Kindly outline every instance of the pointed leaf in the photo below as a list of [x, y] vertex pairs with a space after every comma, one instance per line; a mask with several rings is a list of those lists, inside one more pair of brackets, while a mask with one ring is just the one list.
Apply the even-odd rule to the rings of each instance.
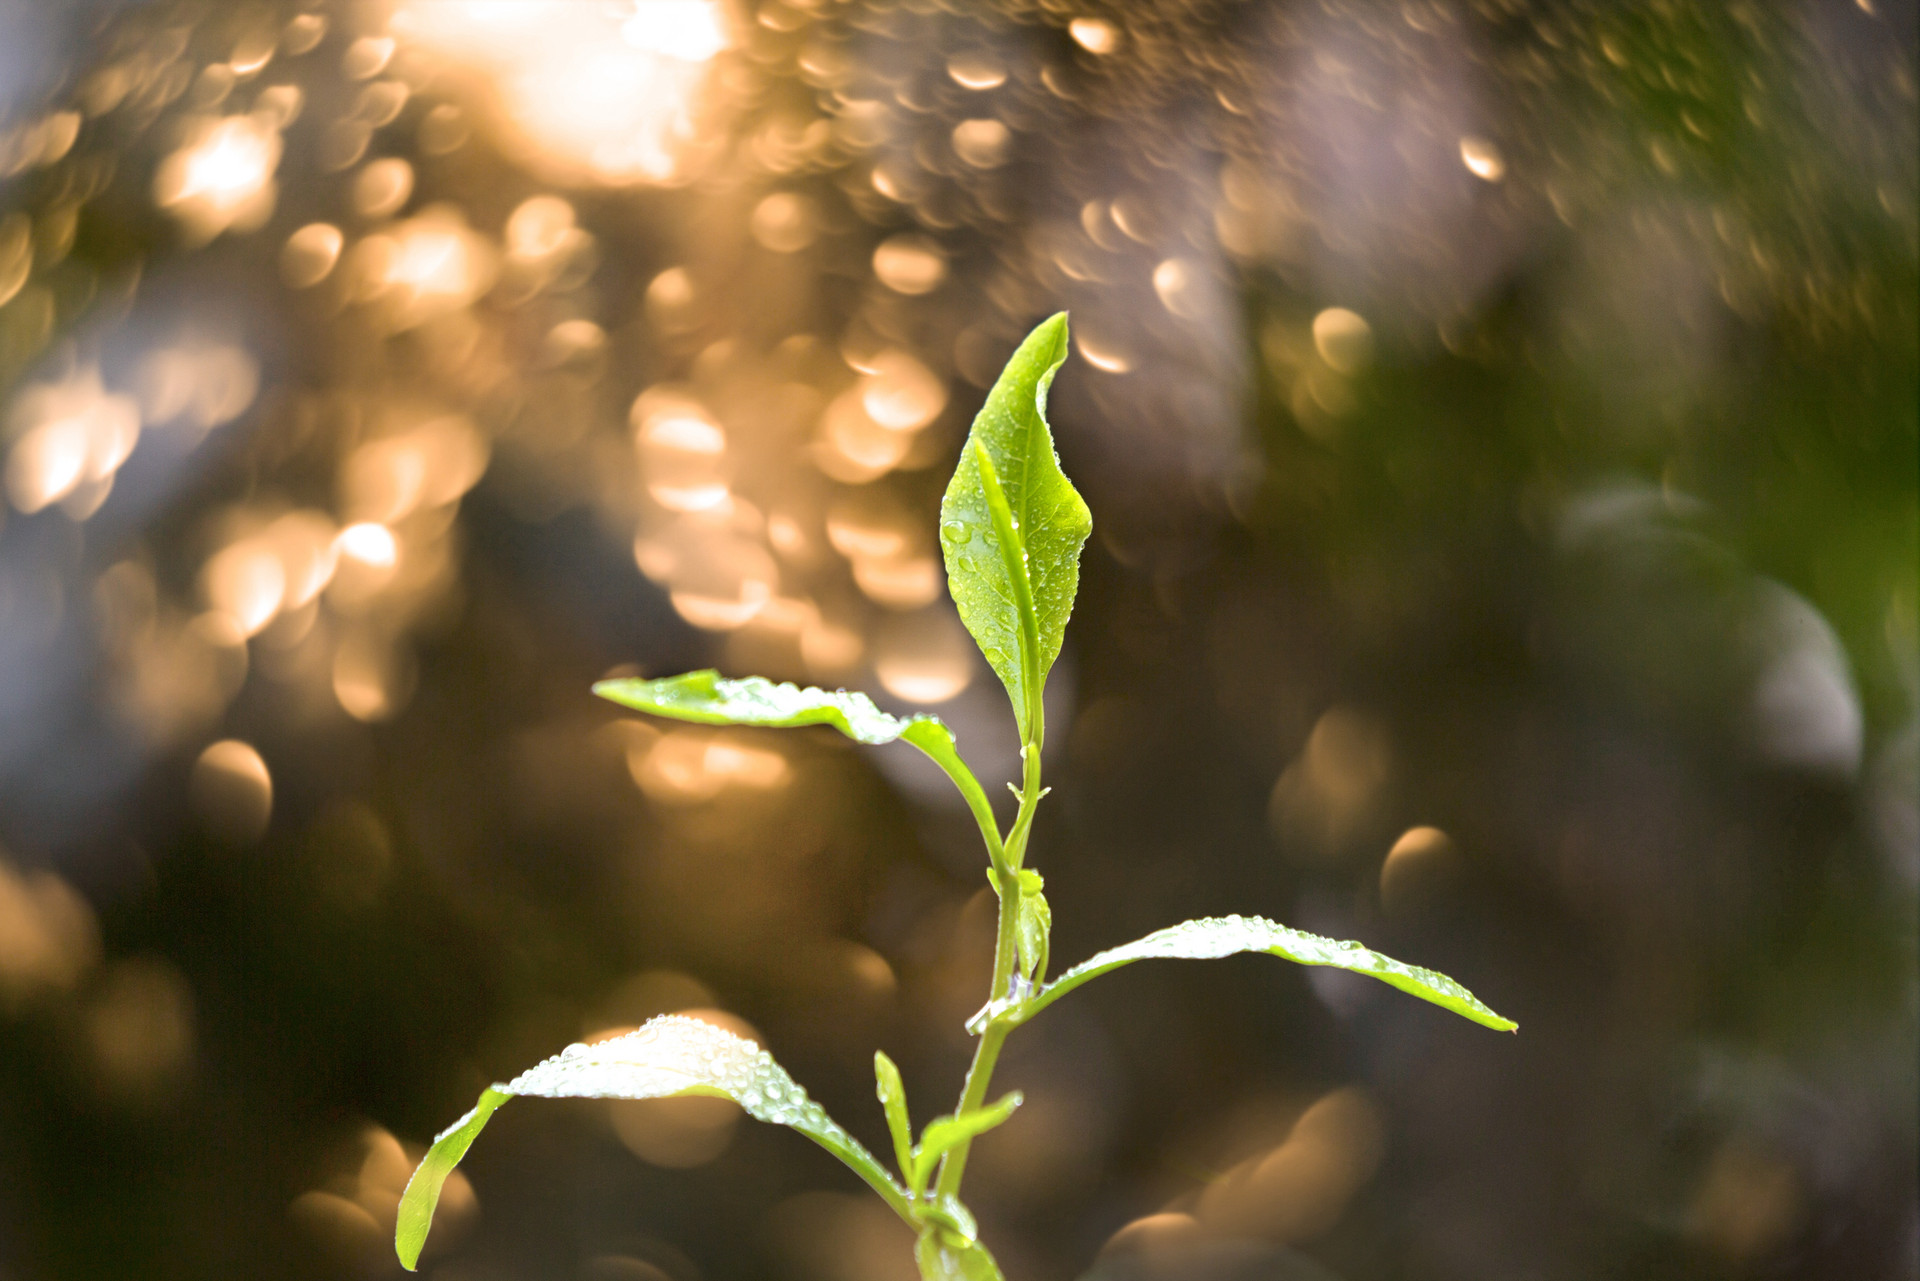
[[946, 772], [965, 798], [988, 845], [991, 860], [1002, 861], [1001, 842], [985, 792], [958, 754], [951, 730], [935, 716], [921, 715], [900, 719], [883, 712], [864, 693], [804, 688], [756, 677], [734, 680], [708, 669], [655, 680], [615, 679], [595, 683], [593, 692], [623, 706], [666, 717], [703, 724], [756, 726], [772, 728], [829, 725], [862, 744], [876, 745], [902, 740], [918, 748]]
[[495, 1110], [511, 1096], [497, 1089], [485, 1090], [475, 1107], [439, 1136], [411, 1178], [399, 1205], [396, 1227], [396, 1250], [403, 1265], [409, 1270], [415, 1269], [427, 1237], [434, 1211], [446, 1181]]
[[1507, 1032], [1518, 1025], [1494, 1012], [1459, 983], [1440, 973], [1394, 960], [1351, 941], [1338, 941], [1289, 928], [1263, 918], [1232, 916], [1188, 921], [1099, 954], [1068, 971], [1018, 1008], [1017, 1021], [1022, 1023], [1066, 993], [1093, 978], [1134, 961], [1153, 958], [1216, 958], [1242, 952], [1264, 952], [1305, 965], [1334, 967], [1368, 975], [1488, 1027]]
[[883, 1108], [894, 1147], [897, 1163], [903, 1178], [909, 1178], [912, 1167], [911, 1125], [906, 1102], [904, 1083], [897, 1067], [884, 1052], [875, 1051], [876, 1092]]
[[940, 724], [933, 717], [896, 718], [881, 711], [866, 694], [774, 683], [759, 676], [733, 680], [710, 669], [655, 680], [619, 679], [601, 681], [592, 686], [595, 694], [627, 707], [675, 719], [705, 724], [758, 726], [778, 728], [825, 724], [863, 744], [884, 744], [903, 737], [915, 724]]
[[1044, 894], [1036, 890], [1023, 894], [1016, 923], [1016, 946], [1021, 972], [1030, 981], [1036, 983], [1044, 980], [1049, 958], [1051, 918], [1050, 906]]
[[914, 1154], [912, 1186], [917, 1189], [925, 1187], [928, 1176], [939, 1159], [956, 1146], [1004, 1123], [1023, 1102], [1021, 1092], [1013, 1091], [994, 1104], [955, 1116], [943, 1116], [929, 1123]]
[[1078, 558], [1092, 526], [1088, 508], [1061, 470], [1045, 415], [1048, 388], [1067, 354], [1067, 320], [1062, 312], [1039, 325], [1016, 350], [976, 418], [941, 506], [941, 538], [950, 591], [965, 624], [1009, 692], [1024, 741], [1031, 741], [1030, 722], [1037, 720], [1045, 676], [1058, 655], [1078, 587]]
[[908, 1214], [906, 1194], [869, 1152], [836, 1123], [758, 1045], [696, 1018], [670, 1015], [655, 1018], [635, 1032], [593, 1045], [576, 1045], [483, 1094], [475, 1109], [438, 1139], [408, 1185], [402, 1199], [395, 1246], [408, 1269], [415, 1265], [444, 1182], [495, 1109], [513, 1095], [636, 1099], [696, 1095], [731, 1098], [754, 1118], [795, 1128], [838, 1157], [865, 1180], [904, 1217]]

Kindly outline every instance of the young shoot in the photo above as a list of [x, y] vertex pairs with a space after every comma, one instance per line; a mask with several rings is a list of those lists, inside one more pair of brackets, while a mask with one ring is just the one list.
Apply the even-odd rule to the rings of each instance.
[[949, 588], [961, 619], [1006, 689], [1022, 743], [1017, 812], [1004, 833], [948, 727], [932, 716], [891, 717], [861, 693], [777, 684], [762, 678], [728, 679], [711, 670], [654, 680], [622, 679], [597, 683], [595, 693], [628, 708], [688, 722], [769, 727], [828, 726], [864, 745], [906, 741], [936, 762], [958, 788], [979, 826], [999, 914], [990, 992], [966, 1029], [978, 1039], [954, 1109], [912, 1135], [902, 1076], [886, 1054], [874, 1054], [877, 1092], [892, 1139], [894, 1172], [834, 1122], [761, 1047], [703, 1021], [668, 1014], [632, 1033], [590, 1046], [578, 1044], [483, 1093], [473, 1110], [440, 1135], [415, 1172], [400, 1203], [395, 1246], [405, 1267], [416, 1267], [443, 1184], [495, 1110], [514, 1096], [638, 1098], [702, 1095], [730, 1098], [756, 1119], [791, 1127], [841, 1159], [916, 1233], [915, 1259], [925, 1281], [998, 1281], [1001, 1275], [960, 1195], [972, 1143], [1012, 1118], [1022, 1099], [1017, 1092], [987, 1101], [994, 1068], [1008, 1036], [1087, 981], [1135, 961], [1152, 958], [1209, 958], [1249, 951], [1368, 975], [1490, 1028], [1511, 1031], [1516, 1027], [1447, 976], [1385, 957], [1357, 943], [1329, 940], [1255, 917], [1208, 918], [1177, 924], [1106, 951], [1048, 980], [1051, 912], [1040, 873], [1025, 866], [1035, 812], [1043, 796], [1044, 688], [1077, 595], [1080, 554], [1091, 530], [1090, 510], [1061, 470], [1045, 415], [1049, 386], [1068, 353], [1067, 317], [1059, 313], [1038, 326], [1016, 350], [975, 419], [940, 508], [940, 537]]

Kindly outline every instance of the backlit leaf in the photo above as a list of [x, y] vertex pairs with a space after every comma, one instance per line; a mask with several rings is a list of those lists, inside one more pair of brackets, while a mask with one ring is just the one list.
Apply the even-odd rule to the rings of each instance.
[[1062, 312], [1039, 325], [1014, 353], [976, 417], [941, 506], [941, 540], [950, 591], [964, 623], [1009, 692], [1024, 740], [1030, 742], [1046, 674], [1058, 655], [1077, 591], [1079, 556], [1092, 527], [1089, 509], [1061, 470], [1045, 415], [1048, 388], [1067, 354], [1067, 319]]
[[896, 718], [880, 710], [866, 694], [776, 683], [761, 677], [728, 680], [712, 668], [654, 680], [618, 679], [600, 681], [592, 687], [595, 694], [626, 707], [684, 721], [716, 725], [736, 725], [781, 728], [826, 724], [862, 744], [885, 744], [903, 737], [914, 724], [938, 723], [934, 717]]
[[1024, 1097], [1017, 1091], [1013, 1091], [994, 1104], [955, 1116], [942, 1116], [929, 1123], [914, 1154], [911, 1185], [916, 1191], [926, 1186], [927, 1177], [938, 1160], [954, 1147], [1004, 1123], [1022, 1103]]
[[897, 1067], [884, 1052], [875, 1051], [876, 1092], [883, 1109], [894, 1146], [897, 1163], [903, 1177], [910, 1177], [912, 1166], [911, 1128], [903, 1081]]
[[1368, 975], [1488, 1027], [1508, 1032], [1518, 1025], [1494, 1012], [1459, 983], [1440, 973], [1394, 960], [1353, 941], [1337, 941], [1283, 926], [1264, 918], [1230, 916], [1187, 921], [1099, 954], [1069, 970], [1017, 1008], [1016, 1020], [1022, 1023], [1061, 996], [1093, 978], [1135, 961], [1156, 958], [1208, 959], [1244, 952], [1263, 952], [1305, 965], [1334, 967]]
[[756, 1119], [795, 1128], [841, 1159], [904, 1216], [907, 1212], [906, 1194], [862, 1145], [831, 1119], [777, 1063], [757, 1045], [702, 1020], [670, 1014], [653, 1019], [637, 1031], [593, 1045], [576, 1044], [508, 1082], [485, 1091], [475, 1109], [437, 1139], [401, 1197], [395, 1244], [402, 1263], [411, 1270], [419, 1258], [443, 1184], [493, 1112], [515, 1095], [637, 1099], [697, 1095], [730, 1098]]
[[981, 829], [993, 862], [1001, 861], [1001, 843], [986, 794], [959, 755], [951, 730], [935, 716], [918, 715], [903, 719], [884, 713], [863, 693], [778, 684], [761, 677], [729, 679], [710, 669], [654, 680], [627, 678], [598, 681], [593, 692], [623, 706], [670, 718], [704, 724], [777, 728], [828, 725], [860, 743], [876, 745], [902, 740], [918, 748], [945, 771], [962, 794]]

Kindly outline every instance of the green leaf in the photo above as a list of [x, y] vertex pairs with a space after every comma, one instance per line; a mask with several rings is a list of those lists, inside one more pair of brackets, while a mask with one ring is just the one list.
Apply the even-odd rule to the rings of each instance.
[[1092, 527], [1089, 509], [1061, 470], [1045, 415], [1048, 388], [1067, 354], [1067, 319], [1062, 312], [1039, 325], [1015, 351], [976, 417], [941, 506], [941, 540], [950, 591], [964, 623], [1009, 692], [1024, 742], [1034, 741], [1041, 721], [1041, 694], [1047, 672], [1057, 658], [1077, 591], [1079, 555]]
[[882, 1105], [894, 1147], [897, 1163], [903, 1178], [911, 1178], [912, 1162], [911, 1129], [903, 1081], [896, 1065], [884, 1052], [876, 1051], [874, 1058], [877, 1096]]
[[985, 792], [958, 754], [951, 730], [935, 716], [917, 715], [902, 720], [883, 712], [863, 693], [778, 684], [761, 677], [728, 680], [712, 668], [654, 680], [626, 678], [600, 681], [592, 687], [595, 694], [623, 706], [675, 719], [704, 724], [777, 728], [829, 725], [862, 744], [879, 745], [901, 740], [918, 748], [945, 771], [965, 798], [987, 843], [990, 859], [996, 866], [1003, 862], [1002, 844]]
[[916, 725], [940, 725], [936, 718], [924, 716], [902, 720], [882, 712], [865, 694], [775, 683], [759, 676], [733, 680], [710, 669], [655, 680], [619, 679], [600, 681], [593, 686], [593, 693], [627, 707], [675, 719], [705, 724], [782, 728], [824, 724], [863, 744], [886, 744], [904, 736]]
[[434, 1211], [446, 1181], [495, 1110], [512, 1096], [495, 1087], [483, 1092], [475, 1107], [439, 1136], [411, 1178], [399, 1205], [396, 1227], [396, 1250], [403, 1265], [409, 1270], [415, 1269], [427, 1237]]
[[513, 1095], [636, 1099], [696, 1095], [731, 1098], [756, 1119], [795, 1128], [847, 1164], [903, 1217], [911, 1218], [906, 1193], [864, 1147], [829, 1117], [759, 1046], [702, 1020], [668, 1014], [653, 1019], [637, 1031], [590, 1046], [577, 1044], [483, 1094], [475, 1109], [438, 1138], [402, 1194], [395, 1245], [403, 1265], [411, 1270], [417, 1263], [444, 1181], [493, 1113]]
[[[1037, 982], [1045, 977], [1049, 954], [1051, 919], [1050, 907], [1043, 893], [1045, 879], [1036, 871], [1022, 867], [1016, 872], [1020, 889], [1015, 926], [1015, 943], [1020, 973], [1031, 981]], [[1001, 892], [1001, 881], [994, 869], [989, 869], [989, 879], [997, 893]]]
[[1016, 1025], [1025, 1022], [1055, 1000], [1092, 979], [1134, 961], [1155, 958], [1208, 959], [1244, 952], [1263, 952], [1305, 965], [1334, 967], [1368, 975], [1485, 1026], [1501, 1031], [1513, 1031], [1518, 1025], [1496, 1013], [1456, 981], [1440, 973], [1394, 960], [1351, 941], [1338, 941], [1289, 928], [1263, 918], [1230, 916], [1187, 921], [1099, 954], [1068, 971], [1031, 998], [1008, 1011]]
[[959, 1242], [943, 1229], [930, 1226], [924, 1230], [916, 1243], [915, 1256], [923, 1281], [1003, 1281], [1002, 1275], [990, 1253], [977, 1242]]
[[948, 1151], [1004, 1123], [1022, 1103], [1024, 1097], [1015, 1090], [993, 1104], [958, 1115], [941, 1116], [928, 1124], [914, 1153], [910, 1185], [916, 1192], [924, 1187], [935, 1165]]

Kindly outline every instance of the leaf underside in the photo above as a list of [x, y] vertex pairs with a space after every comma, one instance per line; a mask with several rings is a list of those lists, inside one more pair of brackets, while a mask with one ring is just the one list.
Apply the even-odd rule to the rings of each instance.
[[892, 1203], [904, 1203], [905, 1194], [869, 1152], [831, 1118], [767, 1053], [751, 1042], [701, 1020], [672, 1014], [655, 1018], [635, 1032], [593, 1045], [574, 1045], [514, 1078], [485, 1092], [476, 1108], [437, 1139], [401, 1197], [395, 1244], [402, 1263], [411, 1270], [418, 1261], [445, 1180], [497, 1107], [513, 1096], [643, 1099], [692, 1095], [730, 1098], [756, 1119], [792, 1127], [835, 1154]]
[[[964, 623], [1008, 691], [1025, 741], [1031, 701], [1059, 653], [1077, 589], [1080, 552], [1091, 530], [1091, 513], [1060, 467], [1045, 415], [1048, 388], [1067, 354], [1067, 321], [1063, 312], [1038, 325], [1013, 354], [976, 417], [941, 505], [941, 542], [950, 591]], [[989, 487], [974, 450], [982, 445], [1014, 523], [1017, 546], [1011, 559], [1005, 554], [992, 515]], [[1023, 670], [1021, 597], [1030, 598], [1037, 641], [1037, 671]], [[1012, 579], [1014, 572], [1025, 572], [1025, 592]]]
[[1211, 959], [1243, 952], [1262, 952], [1309, 966], [1326, 966], [1368, 975], [1497, 1031], [1513, 1031], [1518, 1025], [1493, 1011], [1459, 983], [1444, 974], [1391, 959], [1354, 941], [1339, 941], [1286, 927], [1265, 918], [1232, 916], [1193, 920], [1155, 932], [1133, 942], [1100, 953], [1065, 972], [1022, 1006], [1021, 1022], [1081, 984], [1121, 966], [1143, 959]]

